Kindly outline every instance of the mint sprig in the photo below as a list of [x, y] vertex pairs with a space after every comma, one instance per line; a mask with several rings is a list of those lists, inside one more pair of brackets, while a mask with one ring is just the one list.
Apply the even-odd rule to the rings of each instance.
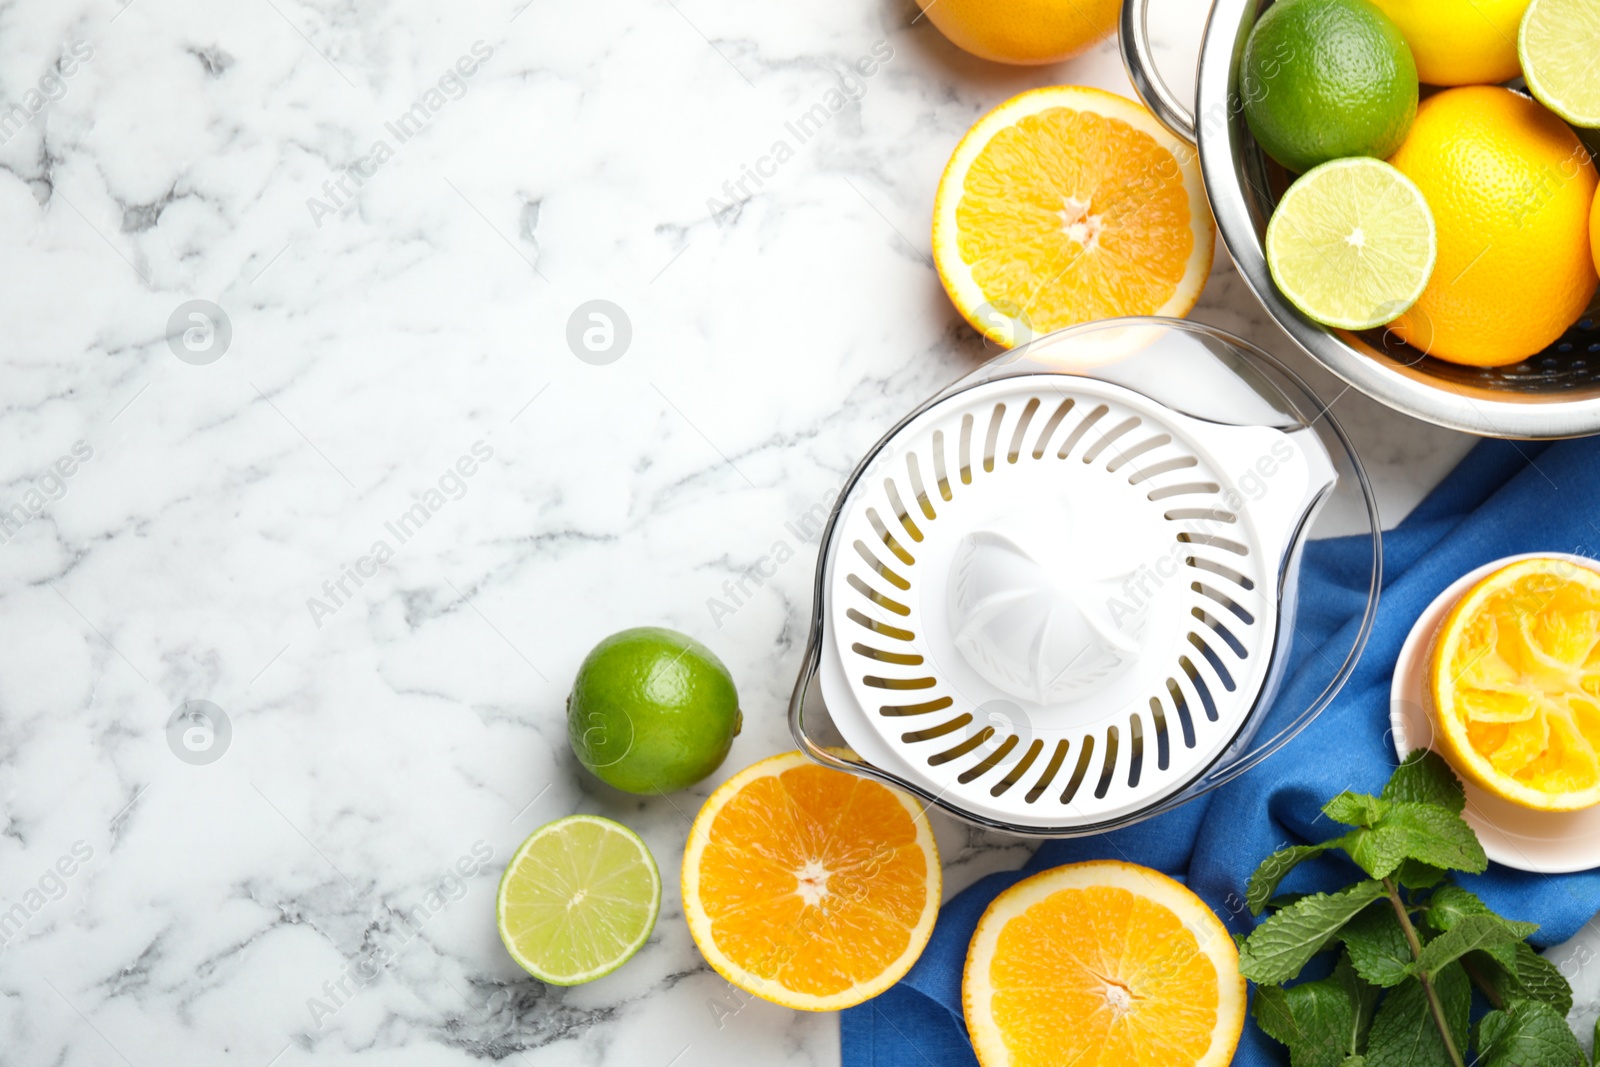
[[[1424, 749], [1405, 759], [1378, 797], [1344, 791], [1321, 809], [1330, 819], [1351, 829], [1322, 843], [1291, 846], [1268, 855], [1249, 880], [1245, 901], [1254, 915], [1272, 912], [1239, 946], [1240, 970], [1257, 985], [1253, 1010], [1260, 1029], [1289, 1048], [1292, 1067], [1465, 1067], [1470, 1053], [1474, 1067], [1589, 1067], [1590, 1061], [1564, 1022], [1573, 997], [1566, 979], [1525, 942], [1538, 926], [1500, 917], [1472, 893], [1449, 882], [1448, 871], [1480, 873], [1488, 861], [1473, 830], [1461, 817], [1465, 801], [1461, 783], [1440, 757]], [[1281, 883], [1300, 864], [1336, 849], [1369, 876], [1335, 893], [1277, 895]], [[1315, 956], [1337, 948], [1341, 952], [1330, 977], [1288, 985]], [[1492, 1008], [1469, 1033], [1472, 985], [1481, 989]]]

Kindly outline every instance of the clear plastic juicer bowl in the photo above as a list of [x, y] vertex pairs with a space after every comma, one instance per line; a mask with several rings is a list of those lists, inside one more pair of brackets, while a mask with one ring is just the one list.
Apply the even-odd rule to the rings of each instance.
[[[821, 540], [809, 641], [789, 710], [792, 732], [805, 753], [824, 764], [893, 784], [976, 824], [1025, 835], [1079, 836], [1141, 821], [1226, 782], [1276, 751], [1322, 711], [1348, 678], [1371, 630], [1381, 579], [1381, 540], [1375, 500], [1356, 454], [1330, 412], [1303, 381], [1269, 354], [1217, 329], [1176, 319], [1120, 319], [1066, 330], [1035, 340], [980, 367], [913, 411], [867, 453], [837, 499]], [[1348, 643], [1299, 658], [1295, 690], [1304, 706], [1279, 710], [1270, 736], [1257, 735], [1287, 677], [1299, 610], [1298, 577], [1306, 541], [1337, 533], [1370, 545], [1367, 603]]]

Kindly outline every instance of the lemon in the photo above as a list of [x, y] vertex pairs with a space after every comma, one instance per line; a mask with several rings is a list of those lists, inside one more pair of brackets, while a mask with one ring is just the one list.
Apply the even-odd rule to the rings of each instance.
[[1518, 40], [1520, 63], [1529, 88], [1537, 99], [1572, 124], [1582, 127], [1600, 127], [1600, 5], [1594, 0], [1532, 0], [1522, 20]]
[[1215, 233], [1193, 150], [1168, 133], [1145, 108], [1121, 96], [1087, 87], [1055, 86], [1020, 93], [980, 119], [957, 146], [943, 174], [935, 197], [932, 242], [935, 265], [954, 305], [975, 329], [1008, 348], [1022, 338], [1105, 318], [1142, 315], [1183, 316], [1193, 307], [1211, 270]]
[[953, 44], [979, 57], [1003, 63], [1031, 65], [1054, 63], [1074, 57], [1111, 33], [1117, 25], [1121, 0], [1008, 0], [1004, 4], [986, 0], [918, 0], [924, 14]]
[[735, 686], [727, 668], [708, 648], [685, 635], [664, 628], [646, 627], [624, 631], [606, 638], [589, 653], [580, 668], [567, 704], [569, 743], [582, 765], [614, 788], [637, 794], [664, 794], [689, 787], [713, 772], [723, 762], [742, 723]]
[[1571, 129], [1535, 101], [1503, 87], [1481, 86], [1445, 90], [1423, 101], [1407, 140], [1389, 161], [1417, 184], [1431, 208], [1437, 228], [1438, 256], [1433, 278], [1415, 305], [1393, 325], [1400, 339], [1441, 359], [1476, 366], [1500, 366], [1519, 362], [1553, 344], [1583, 313], [1600, 282], [1589, 244], [1588, 219], [1597, 185], [1595, 167]]
[[1373, 0], [1397, 25], [1410, 44], [1421, 81], [1433, 85], [1448, 86], [1498, 83], [1515, 78], [1519, 72], [1517, 41], [1519, 23], [1530, 0]]
[[1250, 31], [1242, 57], [1240, 89], [1246, 120], [1255, 139], [1266, 153], [1290, 170], [1302, 173], [1326, 161], [1351, 156], [1386, 157], [1402, 144], [1416, 111], [1419, 91], [1417, 72], [1408, 43], [1394, 23], [1367, 0], [1281, 0], [1271, 6]]
[[650, 937], [659, 909], [662, 889], [658, 869], [645, 843], [631, 830], [611, 820], [591, 815], [574, 815], [553, 821], [535, 831], [516, 851], [501, 878], [495, 907], [502, 941], [516, 962], [536, 978], [554, 985], [575, 985], [610, 974], [635, 954]]
[[1414, 303], [1429, 282], [1436, 256], [1435, 223], [1418, 187], [1392, 166], [1375, 159], [1357, 157], [1324, 163], [1298, 179], [1282, 198], [1267, 228], [1266, 256], [1277, 287], [1306, 315], [1325, 325], [1354, 330], [1368, 329], [1390, 321]]
[[1515, 562], [1483, 578], [1460, 599], [1443, 621], [1431, 648], [1425, 696], [1440, 752], [1462, 775], [1497, 796], [1531, 809], [1550, 811], [1571, 811], [1600, 803], [1600, 573], [1564, 559], [1536, 558]]

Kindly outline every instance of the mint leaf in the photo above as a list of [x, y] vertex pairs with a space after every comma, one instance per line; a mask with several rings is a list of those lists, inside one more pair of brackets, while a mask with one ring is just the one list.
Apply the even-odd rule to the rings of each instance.
[[1373, 878], [1380, 879], [1388, 877], [1396, 871], [1406, 859], [1410, 845], [1409, 833], [1404, 828], [1385, 825], [1380, 825], [1372, 829], [1360, 828], [1350, 831], [1334, 843], [1348, 854], [1354, 862]]
[[1362, 982], [1344, 959], [1330, 977], [1285, 989], [1275, 986], [1257, 986], [1255, 1013], [1258, 1026], [1271, 1037], [1290, 1048], [1291, 1067], [1342, 1067], [1361, 1045], [1378, 991]]
[[1424, 917], [1429, 926], [1438, 931], [1443, 932], [1450, 930], [1462, 919], [1470, 916], [1492, 914], [1491, 910], [1474, 894], [1453, 884], [1439, 888], [1429, 899]]
[[1270, 1037], [1289, 1047], [1291, 1067], [1341, 1067], [1346, 1054], [1340, 1044], [1353, 1027], [1353, 1007], [1345, 993], [1326, 981], [1305, 983], [1286, 990], [1277, 986], [1257, 986], [1256, 1020], [1258, 1025]]
[[1329, 846], [1325, 845], [1296, 845], [1279, 850], [1268, 856], [1251, 876], [1247, 885], [1246, 902], [1252, 914], [1259, 916], [1270, 901], [1284, 877], [1300, 863], [1321, 854]]
[[1547, 1004], [1536, 1001], [1518, 1001], [1509, 1005], [1506, 1010], [1489, 1012], [1479, 1023], [1479, 1064], [1483, 1067], [1587, 1067], [1587, 1059], [1578, 1041], [1568, 1028], [1563, 1017]]
[[1294, 1047], [1305, 1042], [1305, 1038], [1293, 1014], [1286, 990], [1280, 985], [1258, 985], [1251, 1005], [1257, 1026], [1272, 1039], [1291, 1048], [1291, 1058]]
[[[1388, 995], [1378, 1010], [1370, 1031], [1366, 1053], [1366, 1067], [1450, 1067], [1451, 1060], [1420, 983], [1414, 978], [1406, 981]], [[1459, 964], [1452, 964], [1443, 971], [1435, 985], [1458, 1050], [1464, 1050], [1470, 1006], [1470, 986]]]
[[[1411, 801], [1384, 802], [1384, 810], [1371, 827], [1354, 829], [1332, 843], [1346, 851], [1357, 864], [1372, 877], [1381, 879], [1392, 875], [1410, 860], [1414, 863], [1409, 876], [1414, 880], [1428, 881], [1432, 874], [1422, 866], [1479, 873], [1487, 867], [1487, 859], [1474, 832], [1456, 813], [1433, 804]], [[1343, 808], [1354, 809], [1355, 802], [1344, 803]], [[1346, 810], [1344, 814], [1356, 817], [1356, 811]]]
[[1564, 1017], [1571, 1010], [1573, 997], [1570, 985], [1557, 967], [1539, 955], [1525, 942], [1519, 942], [1508, 950], [1504, 947], [1488, 952], [1482, 951], [1469, 953], [1464, 959], [1478, 977], [1505, 1003], [1520, 999], [1536, 1000], [1548, 1004]]
[[1433, 1018], [1424, 992], [1419, 982], [1413, 978], [1388, 995], [1378, 1010], [1370, 1031], [1366, 1055], [1366, 1067], [1452, 1067], [1452, 1062]]
[[1382, 820], [1380, 828], [1397, 828], [1405, 832], [1407, 841], [1405, 851], [1406, 857], [1436, 867], [1479, 874], [1487, 868], [1487, 858], [1475, 833], [1456, 812], [1427, 803], [1403, 802], [1393, 804]]
[[1447, 871], [1413, 859], [1407, 859], [1394, 871], [1394, 876], [1401, 885], [1408, 889], [1416, 890], [1432, 888], [1444, 882], [1447, 876]]
[[1352, 966], [1349, 956], [1345, 953], [1340, 959], [1330, 979], [1342, 985], [1355, 1010], [1347, 1042], [1347, 1050], [1353, 1058], [1358, 1049], [1364, 1049], [1380, 994], [1379, 988], [1363, 980]]
[[1409, 976], [1413, 960], [1408, 941], [1389, 902], [1385, 900], [1371, 904], [1345, 927], [1341, 934], [1353, 966], [1362, 979], [1376, 986], [1388, 988], [1399, 984]]
[[1477, 1028], [1477, 1043], [1481, 1052], [1504, 1037], [1511, 1027], [1511, 1017], [1505, 1009], [1488, 1012], [1479, 1022]]
[[1465, 806], [1464, 790], [1460, 781], [1445, 761], [1431, 750], [1421, 749], [1412, 752], [1398, 767], [1381, 793], [1381, 799], [1397, 802], [1411, 802], [1432, 804], [1460, 814]]
[[1433, 977], [1444, 967], [1471, 951], [1492, 949], [1516, 944], [1538, 930], [1537, 924], [1508, 920], [1494, 914], [1467, 915], [1425, 946], [1412, 968], [1416, 971]]
[[1573, 995], [1570, 984], [1558, 967], [1540, 955], [1526, 942], [1515, 945], [1514, 975], [1522, 993], [1529, 999], [1537, 1000], [1550, 1005], [1564, 1018], [1572, 1009]]
[[1346, 791], [1335, 796], [1321, 809], [1322, 813], [1335, 821], [1351, 826], [1370, 827], [1377, 823], [1389, 807], [1388, 803], [1376, 797]]
[[1294, 977], [1311, 958], [1337, 936], [1345, 924], [1371, 902], [1385, 895], [1384, 885], [1376, 881], [1363, 881], [1334, 894], [1315, 894], [1302, 899], [1265, 920], [1248, 937], [1240, 951], [1240, 972], [1260, 984], [1277, 984]]

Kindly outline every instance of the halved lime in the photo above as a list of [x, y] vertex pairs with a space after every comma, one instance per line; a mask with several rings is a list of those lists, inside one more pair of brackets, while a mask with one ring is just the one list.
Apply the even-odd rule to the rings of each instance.
[[1518, 37], [1518, 54], [1529, 90], [1544, 105], [1576, 127], [1600, 127], [1600, 5], [1593, 0], [1532, 0], [1523, 16]]
[[1327, 326], [1353, 330], [1368, 329], [1390, 322], [1411, 307], [1427, 287], [1436, 259], [1436, 231], [1432, 212], [1418, 187], [1393, 166], [1370, 157], [1333, 160], [1308, 171], [1282, 197], [1266, 231], [1266, 255], [1272, 275], [1281, 293], [1310, 318]]
[[592, 815], [572, 815], [541, 826], [521, 844], [509, 863], [499, 885], [496, 909], [501, 938], [513, 958], [533, 976], [553, 985], [577, 985], [609, 974], [635, 954], [647, 940], [655, 924], [661, 897], [661, 881], [655, 861], [640, 836], [615, 821]]

